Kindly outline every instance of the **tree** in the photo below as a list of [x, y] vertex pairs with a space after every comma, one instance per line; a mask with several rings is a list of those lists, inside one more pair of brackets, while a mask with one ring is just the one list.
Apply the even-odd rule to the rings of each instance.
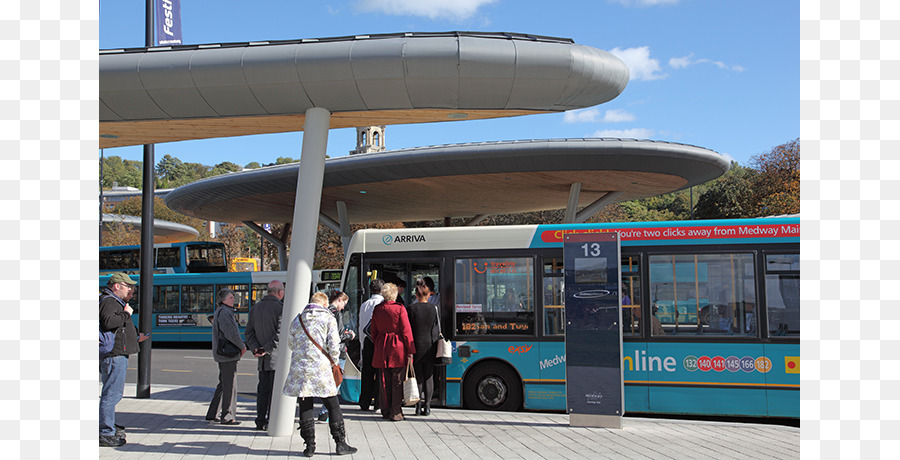
[[295, 159], [288, 157], [278, 157], [276, 160], [275, 165], [279, 165], [286, 164], [295, 163], [300, 161], [300, 159]]
[[112, 222], [107, 226], [107, 230], [103, 233], [102, 246], [119, 246], [136, 245], [140, 244], [141, 236], [140, 229], [134, 227], [120, 222]]
[[247, 164], [244, 168], [247, 169], [257, 169], [261, 167], [260, 163], [255, 161]]
[[737, 218], [748, 217], [752, 215], [753, 204], [751, 192], [756, 172], [751, 169], [739, 166], [736, 162], [732, 162], [731, 170], [723, 177], [715, 180], [699, 198], [695, 210], [695, 218], [702, 219]]
[[156, 168], [157, 188], [173, 188], [193, 180], [194, 174], [190, 167], [184, 164], [182, 161], [167, 154], [160, 161]]
[[[154, 197], [154, 218], [171, 222], [187, 225], [197, 229], [200, 235], [199, 240], [208, 240], [209, 238], [206, 228], [206, 221], [181, 214], [167, 207], [161, 197]], [[133, 216], [142, 217], [142, 197], [137, 196], [125, 200], [116, 204], [113, 208], [112, 213]], [[104, 237], [104, 245], [114, 245], [108, 242]]]
[[114, 183], [120, 186], [126, 186], [138, 188], [142, 188], [142, 162], [138, 161], [124, 160], [118, 156], [103, 157], [102, 164], [101, 188], [105, 190], [111, 189]]
[[775, 147], [769, 151], [751, 158], [751, 164], [757, 173], [752, 188], [752, 198], [754, 205], [753, 216], [763, 216], [799, 213], [800, 183], [800, 144], [799, 138]]
[[210, 177], [231, 172], [237, 172], [242, 170], [242, 168], [236, 164], [229, 162], [220, 163], [213, 167], [205, 177]]

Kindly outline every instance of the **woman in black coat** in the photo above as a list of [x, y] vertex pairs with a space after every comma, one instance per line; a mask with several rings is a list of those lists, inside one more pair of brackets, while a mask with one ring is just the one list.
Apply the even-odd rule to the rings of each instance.
[[415, 415], [421, 415], [426, 416], [430, 414], [430, 405], [433, 395], [434, 386], [433, 381], [434, 365], [440, 331], [438, 325], [437, 307], [433, 304], [426, 302], [431, 292], [421, 278], [416, 280], [415, 295], [417, 302], [407, 307], [409, 320], [411, 326], [416, 352], [413, 357], [413, 366], [419, 389], [420, 401], [416, 406]]

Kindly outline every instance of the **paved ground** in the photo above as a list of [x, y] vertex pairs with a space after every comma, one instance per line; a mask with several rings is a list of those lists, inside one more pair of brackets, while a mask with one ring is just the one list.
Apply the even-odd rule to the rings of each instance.
[[[412, 408], [406, 408], [407, 420], [400, 422], [385, 421], [375, 412], [362, 412], [346, 404], [343, 408], [349, 444], [360, 449], [355, 455], [341, 457], [348, 459], [392, 458], [405, 459], [506, 459], [510, 458], [543, 459], [784, 459], [800, 458], [800, 428], [770, 425], [632, 418], [624, 418], [623, 429], [570, 428], [567, 415], [524, 412], [483, 412], [435, 408], [429, 417], [412, 417]], [[303, 441], [298, 432], [289, 437], [270, 437], [264, 432], [254, 430], [255, 400], [239, 396], [237, 415], [242, 424], [236, 428], [210, 424], [203, 419], [213, 388], [185, 386], [153, 386], [151, 399], [134, 399], [135, 385], [126, 385], [126, 397], [117, 406], [117, 422], [127, 427], [127, 445], [117, 448], [100, 448], [100, 459], [201, 459], [226, 457], [230, 459], [281, 459], [301, 457]], [[326, 423], [317, 423], [317, 457], [331, 456], [335, 449]]]

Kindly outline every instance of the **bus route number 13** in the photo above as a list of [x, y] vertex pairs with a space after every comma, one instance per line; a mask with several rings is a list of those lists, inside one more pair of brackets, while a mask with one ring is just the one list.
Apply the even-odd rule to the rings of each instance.
[[581, 247], [584, 251], [584, 257], [599, 257], [601, 254], [601, 247], [600, 243], [584, 243]]

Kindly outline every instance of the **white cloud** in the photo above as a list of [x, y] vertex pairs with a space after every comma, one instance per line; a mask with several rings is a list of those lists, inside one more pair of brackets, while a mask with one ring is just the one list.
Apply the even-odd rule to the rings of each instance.
[[669, 61], [669, 66], [678, 69], [685, 68], [691, 65], [692, 61], [693, 54], [678, 58], [671, 58]]
[[465, 20], [474, 15], [480, 7], [496, 2], [498, 0], [455, 0], [451, 1], [441, 0], [359, 0], [360, 8], [366, 11], [378, 11], [385, 14], [398, 16], [407, 15], [427, 17], [433, 19]]
[[568, 111], [564, 113], [564, 123], [589, 123], [594, 122], [613, 123], [634, 121], [636, 116], [622, 109], [614, 109], [605, 111], [602, 115], [600, 110], [596, 108], [583, 109]]
[[596, 131], [593, 135], [593, 137], [620, 138], [649, 139], [654, 135], [654, 131], [646, 128], [632, 128], [634, 129], [616, 130], [604, 130]]
[[635, 115], [628, 112], [624, 110], [618, 109], [614, 109], [610, 110], [607, 110], [605, 115], [602, 121], [608, 123], [628, 122], [633, 121], [636, 119]]
[[665, 78], [669, 75], [661, 73], [661, 68], [658, 60], [650, 58], [650, 51], [648, 45], [643, 47], [622, 49], [618, 47], [608, 51], [623, 61], [630, 70], [630, 80], [643, 80], [647, 81]]
[[564, 114], [564, 123], [581, 123], [594, 122], [598, 120], [600, 112], [600, 110], [596, 108], [590, 108], [586, 109], [582, 109], [567, 111]]
[[692, 65], [699, 64], [710, 64], [724, 70], [729, 70], [737, 72], [742, 72], [746, 69], [739, 65], [729, 65], [721, 61], [716, 61], [704, 58], [694, 59], [693, 53], [686, 56], [677, 58], [671, 58], [669, 61], [669, 66], [673, 68], [680, 69], [686, 68]]

